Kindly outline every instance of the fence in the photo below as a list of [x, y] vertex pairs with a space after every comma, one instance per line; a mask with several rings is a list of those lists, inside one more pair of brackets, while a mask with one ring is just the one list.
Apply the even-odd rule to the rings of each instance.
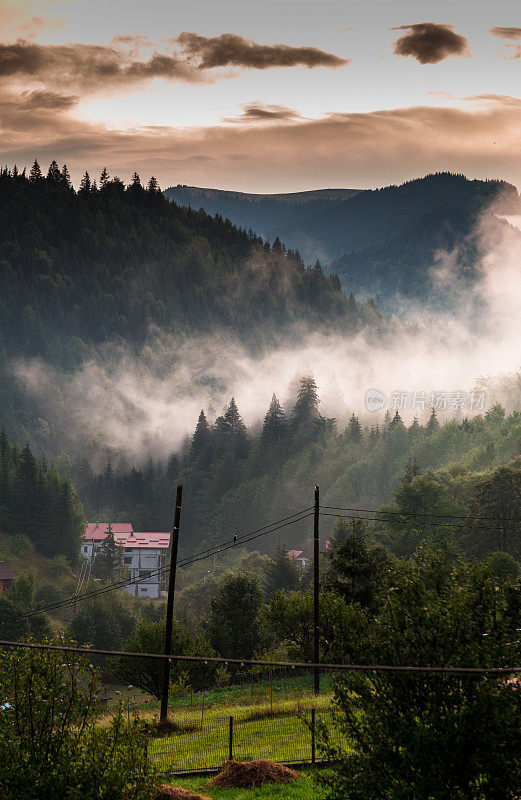
[[318, 762], [323, 759], [318, 744], [317, 733], [322, 723], [332, 732], [333, 740], [347, 746], [338, 732], [332, 725], [333, 720], [331, 711], [310, 709], [303, 711], [295, 709], [271, 712], [253, 710], [237, 715], [221, 714], [198, 724], [192, 723], [172, 723], [172, 729], [165, 735], [152, 735], [148, 744], [148, 756], [150, 764], [161, 773], [166, 774], [217, 770], [226, 760], [233, 758], [237, 760], [267, 759], [283, 763], [301, 764]]

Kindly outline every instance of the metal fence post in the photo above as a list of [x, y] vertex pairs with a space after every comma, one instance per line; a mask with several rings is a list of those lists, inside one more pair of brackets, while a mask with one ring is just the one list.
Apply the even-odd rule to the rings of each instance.
[[229, 761], [233, 760], [233, 716], [229, 716]]
[[311, 708], [311, 764], [315, 764], [316, 759], [315, 744], [315, 708]]

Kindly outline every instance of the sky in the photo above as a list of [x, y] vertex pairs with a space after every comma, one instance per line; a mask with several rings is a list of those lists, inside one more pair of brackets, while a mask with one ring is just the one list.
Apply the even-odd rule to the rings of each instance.
[[177, 183], [254, 192], [295, 191], [333, 187], [364, 188], [397, 183], [438, 170], [462, 172], [473, 178], [502, 178], [521, 187], [521, 9], [511, 0], [479, 5], [475, 0], [341, 0], [236, 0], [176, 2], [161, 0], [0, 0], [0, 164], [25, 166], [37, 158], [44, 167], [53, 159], [68, 165], [76, 184], [85, 170], [96, 178], [103, 167], [127, 181], [136, 169], [144, 181], [154, 174], [163, 188]]

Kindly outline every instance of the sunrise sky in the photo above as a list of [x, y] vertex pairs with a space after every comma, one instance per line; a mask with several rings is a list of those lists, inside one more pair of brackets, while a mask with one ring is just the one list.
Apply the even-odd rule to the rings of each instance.
[[517, 3], [500, 0], [484, 5], [471, 0], [414, 0], [265, 0], [261, 3], [238, 0], [174, 2], [162, 0], [0, 0], [0, 162], [29, 166], [36, 156], [45, 167], [52, 158], [68, 165], [76, 183], [85, 169], [97, 177], [103, 165], [126, 181], [136, 169], [145, 181], [153, 173], [164, 187], [178, 183], [257, 192], [293, 191], [328, 187], [372, 187], [398, 182], [436, 170], [462, 171], [471, 177], [504, 178], [521, 187], [521, 12]]

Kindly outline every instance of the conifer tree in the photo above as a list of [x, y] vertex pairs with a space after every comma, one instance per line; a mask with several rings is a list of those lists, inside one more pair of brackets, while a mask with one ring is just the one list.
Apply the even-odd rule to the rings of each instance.
[[91, 192], [92, 187], [90, 177], [88, 172], [86, 171], [80, 183], [79, 193], [87, 194]]
[[57, 184], [61, 184], [63, 179], [58, 164], [54, 159], [50, 164], [47, 174], [47, 179], [50, 183]]
[[409, 456], [408, 462], [405, 474], [403, 479], [403, 483], [410, 484], [415, 478], [421, 474], [421, 470], [415, 457]]
[[389, 424], [389, 428], [391, 429], [395, 427], [399, 424], [403, 425], [403, 422], [398, 410], [397, 409], [394, 416], [392, 419]]
[[210, 453], [212, 442], [212, 433], [205, 414], [203, 410], [201, 410], [195, 430], [191, 440], [190, 449], [190, 456], [198, 460], [209, 460], [211, 453]]
[[352, 442], [358, 445], [362, 440], [362, 428], [358, 419], [354, 413], [350, 417], [346, 432], [346, 436], [347, 440]]
[[115, 579], [121, 574], [123, 566], [123, 548], [115, 542], [114, 536], [111, 523], [109, 523], [106, 537], [102, 543], [96, 556], [93, 565], [93, 573], [102, 580], [107, 581]]
[[110, 177], [106, 165], [102, 170], [101, 174], [100, 175], [100, 188], [103, 189], [108, 184]]
[[61, 171], [62, 183], [67, 186], [67, 187], [72, 189], [72, 183], [70, 175], [68, 168], [66, 164], [64, 164]]
[[153, 175], [148, 182], [147, 189], [147, 191], [151, 194], [157, 194], [161, 192], [159, 184], [157, 180]]
[[224, 450], [230, 452], [239, 457], [243, 457], [247, 455], [248, 447], [248, 437], [246, 427], [241, 417], [234, 399], [232, 398], [225, 414], [216, 419], [215, 426], [219, 441]]
[[36, 158], [31, 168], [29, 176], [29, 180], [34, 183], [43, 178], [42, 172], [39, 164]]
[[167, 464], [166, 473], [168, 481], [172, 483], [177, 476], [179, 472], [179, 458], [176, 452], [171, 452], [168, 459]]
[[275, 393], [273, 393], [269, 408], [264, 418], [261, 438], [264, 443], [273, 443], [281, 440], [286, 433], [287, 429], [286, 417], [283, 409]]
[[426, 428], [428, 435], [431, 435], [436, 432], [439, 428], [439, 421], [437, 420], [436, 413], [434, 407], [432, 407], [431, 414], [428, 422]]

